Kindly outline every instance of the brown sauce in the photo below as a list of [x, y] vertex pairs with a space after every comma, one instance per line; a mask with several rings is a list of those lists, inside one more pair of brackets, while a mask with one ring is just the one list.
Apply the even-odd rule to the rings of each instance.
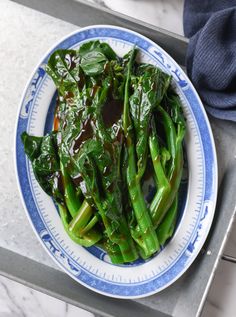
[[53, 179], [53, 189], [55, 192], [57, 188], [59, 192], [63, 194], [64, 194], [64, 188], [61, 172], [56, 172]]
[[103, 175], [104, 177], [109, 176], [109, 175], [111, 172], [111, 167], [110, 166], [106, 166], [103, 171]]
[[54, 113], [53, 128], [54, 131], [58, 131], [59, 127], [59, 99], [57, 95], [56, 101], [56, 105]]
[[99, 87], [100, 86], [96, 85], [92, 87], [91, 92], [91, 97], [94, 97], [96, 93], [99, 88]]
[[73, 153], [77, 153], [79, 150], [82, 144], [87, 140], [91, 138], [92, 138], [93, 134], [93, 127], [92, 129], [93, 122], [91, 119], [90, 115], [82, 124], [82, 127], [80, 132], [73, 145]]
[[72, 178], [72, 180], [76, 187], [80, 186], [80, 185], [83, 180], [82, 176], [81, 175], [82, 174], [77, 175], [76, 177]]
[[69, 91], [67, 91], [65, 97], [66, 100], [71, 99], [75, 96], [74, 95], [73, 92]]
[[119, 127], [115, 133], [116, 139], [116, 141], [120, 144], [122, 144], [124, 139], [124, 135], [122, 129]]
[[77, 81], [77, 84], [80, 91], [82, 90], [84, 86], [85, 80], [84, 73], [83, 75], [82, 71], [80, 71], [78, 83]]
[[102, 111], [102, 115], [105, 126], [108, 128], [112, 126], [114, 124], [120, 119], [123, 112], [123, 101], [114, 99], [109, 97], [103, 107]]
[[74, 60], [74, 57], [72, 57], [71, 60], [70, 70], [73, 70], [76, 66], [76, 64]]
[[58, 188], [61, 193], [64, 193], [64, 187], [62, 177], [61, 172], [59, 172], [57, 177], [58, 181]]
[[114, 182], [113, 182], [108, 186], [107, 191], [111, 193], [113, 192], [115, 187]]
[[108, 152], [109, 152], [112, 157], [113, 155], [113, 147], [112, 143], [105, 142], [103, 145], [104, 145], [104, 149]]

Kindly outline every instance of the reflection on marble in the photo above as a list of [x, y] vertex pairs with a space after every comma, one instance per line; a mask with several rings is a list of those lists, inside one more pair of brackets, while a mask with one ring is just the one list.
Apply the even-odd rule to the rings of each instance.
[[[39, 292], [31, 289], [4, 277], [0, 277], [0, 317], [79, 317], [93, 317], [94, 315], [86, 311]], [[221, 260], [207, 298], [201, 317], [235, 317], [236, 305], [235, 299], [236, 289], [236, 265]]]
[[93, 314], [81, 309], [63, 302], [54, 298], [39, 292], [31, 289], [20, 284], [12, 281], [4, 277], [0, 277], [0, 317], [93, 317]]
[[184, 0], [167, 1], [163, 0], [89, 0], [89, 1], [106, 7], [113, 10], [127, 15], [165, 29], [182, 35], [183, 33], [182, 19], [183, 13], [183, 6]]
[[236, 265], [232, 263], [221, 260], [217, 269], [215, 277], [209, 291], [208, 295], [207, 300], [202, 313], [202, 317], [236, 317], [236, 303], [235, 299], [236, 289]]
[[232, 256], [236, 258], [236, 220], [234, 220], [231, 231], [229, 235], [228, 241], [224, 250], [224, 254]]

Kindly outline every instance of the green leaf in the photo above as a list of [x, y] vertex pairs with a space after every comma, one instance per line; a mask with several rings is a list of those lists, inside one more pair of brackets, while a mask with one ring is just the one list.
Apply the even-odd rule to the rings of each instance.
[[59, 91], [59, 95], [63, 96], [65, 99], [73, 97], [71, 96], [80, 89], [81, 90], [84, 84], [84, 75], [82, 69], [80, 65], [80, 59], [77, 51], [73, 50], [56, 50], [50, 57], [47, 64], [46, 69], [47, 73], [50, 75]]
[[81, 60], [81, 67], [86, 75], [91, 76], [99, 75], [102, 73], [103, 73], [105, 65], [107, 61], [107, 59], [105, 55], [102, 52], [98, 51], [91, 51], [93, 52], [89, 52], [82, 57]]
[[[176, 195], [181, 177], [183, 161], [182, 143], [185, 132], [185, 123], [179, 98], [170, 86], [171, 77], [153, 65], [139, 64], [135, 61], [138, 50], [134, 48], [122, 58], [118, 57], [109, 44], [95, 40], [84, 43], [78, 50], [56, 50], [49, 59], [46, 70], [56, 85], [58, 96], [56, 112], [56, 131], [41, 137], [30, 136], [26, 133], [21, 134], [26, 153], [31, 161], [35, 176], [42, 188], [57, 201], [65, 229], [73, 241], [85, 246], [93, 245], [99, 241], [108, 251], [114, 263], [134, 261], [138, 256], [134, 240], [141, 256], [146, 258], [159, 250], [159, 241], [155, 230], [162, 220]], [[157, 191], [150, 205], [147, 205], [142, 191], [143, 176], [147, 171], [147, 160], [151, 162], [157, 184]], [[165, 237], [170, 235], [174, 227], [174, 221], [165, 231]]]
[[30, 136], [25, 132], [23, 132], [21, 136], [22, 144], [23, 142], [25, 152], [31, 161], [37, 157], [39, 157], [38, 156], [40, 152], [40, 148], [42, 141], [43, 138], [42, 137]]
[[56, 201], [61, 203], [64, 200], [63, 195], [63, 191], [64, 191], [61, 179], [61, 174], [60, 169], [59, 158], [57, 152], [57, 134], [53, 132], [44, 136], [39, 138], [32, 136], [30, 136], [25, 131], [22, 135], [22, 140], [25, 148], [25, 152], [31, 161], [35, 177], [44, 191], [51, 196], [53, 196]]
[[98, 41], [91, 41], [82, 45], [79, 50], [79, 54], [81, 58], [81, 67], [86, 75], [89, 76], [97, 76], [103, 73], [104, 73], [105, 69], [107, 65], [108, 61], [117, 60], [119, 60], [117, 56], [110, 46], [106, 43], [101, 43]]
[[92, 52], [99, 52], [99, 51], [105, 55], [108, 60], [115, 60], [118, 58], [116, 54], [110, 46], [106, 43], [101, 43], [101, 42], [97, 40], [98, 41], [90, 41], [82, 45], [79, 50], [79, 54], [82, 58], [83, 57], [89, 53]]
[[150, 126], [150, 122], [154, 109], [159, 105], [163, 98], [170, 83], [171, 77], [154, 66], [148, 64], [144, 64], [137, 68], [137, 76], [134, 76], [132, 80], [133, 88], [133, 93], [130, 98], [130, 110], [135, 131], [137, 161], [138, 172], [141, 179], [146, 168], [148, 145], [148, 130]]
[[167, 93], [163, 101], [163, 106], [165, 109], [169, 114], [175, 126], [177, 137], [177, 146], [181, 145], [181, 143], [184, 137], [186, 130], [186, 124], [181, 104], [180, 97], [172, 90], [174, 89], [169, 88]]

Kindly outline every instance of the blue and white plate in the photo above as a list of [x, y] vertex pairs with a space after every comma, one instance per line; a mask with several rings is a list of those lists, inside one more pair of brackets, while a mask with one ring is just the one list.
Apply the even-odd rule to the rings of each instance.
[[[130, 30], [113, 26], [90, 26], [82, 29], [66, 37], [49, 51], [36, 68], [25, 90], [20, 106], [16, 131], [16, 167], [19, 186], [26, 211], [37, 236], [54, 260], [74, 279], [85, 286], [95, 291], [111, 297], [124, 298], [135, 298], [147, 296], [161, 291], [179, 278], [187, 269], [194, 260], [202, 247], [210, 228], [214, 213], [217, 191], [217, 163], [214, 143], [210, 126], [202, 104], [190, 81], [177, 63], [159, 46], [147, 38]], [[45, 72], [45, 66], [51, 53], [57, 49], [78, 48], [82, 43], [97, 39], [109, 43], [118, 55], [123, 55], [135, 45], [140, 49], [139, 60], [154, 64], [173, 76], [173, 84], [182, 101], [184, 111], [187, 122], [187, 131], [185, 142], [187, 169], [181, 185], [181, 196], [178, 226], [172, 239], [159, 253], [147, 262], [139, 261], [133, 264], [119, 266], [111, 264], [105, 252], [99, 248], [93, 247], [87, 249], [79, 246], [70, 240], [63, 228], [55, 206], [51, 198], [44, 193], [38, 184], [33, 174], [31, 164], [25, 156], [20, 136], [23, 131], [36, 135], [42, 135], [52, 127], [52, 120], [56, 89], [52, 80]]]

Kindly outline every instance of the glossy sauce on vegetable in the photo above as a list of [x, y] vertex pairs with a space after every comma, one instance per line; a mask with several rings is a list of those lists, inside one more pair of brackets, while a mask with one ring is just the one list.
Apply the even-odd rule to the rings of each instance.
[[105, 126], [108, 128], [110, 127], [117, 122], [121, 117], [123, 110], [123, 101], [121, 100], [117, 100], [112, 98], [108, 98], [102, 109], [102, 115]]
[[[53, 80], [58, 90], [58, 98], [54, 115], [53, 132], [43, 137], [29, 136], [26, 132], [21, 135], [26, 152], [33, 164], [34, 172], [42, 188], [58, 202], [62, 222], [72, 240], [86, 247], [99, 243], [109, 254], [113, 263], [123, 263], [135, 261], [140, 255], [145, 259], [156, 253], [172, 235], [177, 211], [178, 190], [182, 173], [183, 161], [182, 148], [179, 143], [184, 139], [185, 124], [181, 109], [180, 101], [170, 87], [171, 77], [153, 65], [137, 63], [136, 59], [138, 51], [135, 47], [121, 59], [106, 42], [91, 41], [83, 44], [78, 51], [61, 49], [54, 52], [50, 58], [46, 70]], [[143, 194], [143, 189], [148, 186], [151, 177], [156, 185], [148, 200]]]
[[92, 129], [93, 122], [91, 118], [91, 116], [89, 116], [82, 124], [81, 130], [78, 136], [75, 140], [73, 146], [73, 153], [78, 153], [79, 150], [82, 144], [87, 140], [91, 138], [92, 138], [93, 134], [93, 127]]

